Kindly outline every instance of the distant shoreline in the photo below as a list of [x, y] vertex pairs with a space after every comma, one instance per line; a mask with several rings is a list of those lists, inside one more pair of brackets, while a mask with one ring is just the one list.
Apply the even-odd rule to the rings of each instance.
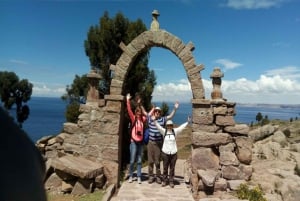
[[[249, 107], [270, 107], [283, 108], [287, 107], [297, 108], [299, 107], [300, 109], [300, 104], [289, 104], [283, 103], [278, 104], [264, 103], [240, 103], [236, 102], [237, 107], [238, 106]], [[31, 98], [48, 98], [59, 99], [62, 97], [52, 96], [31, 96]], [[153, 101], [154, 103], [158, 103], [160, 104], [164, 102], [168, 104], [173, 104], [173, 102], [167, 101]], [[187, 101], [183, 101], [179, 103], [186, 104], [191, 104], [191, 102]], [[233, 101], [228, 101], [231, 102], [235, 102]]]

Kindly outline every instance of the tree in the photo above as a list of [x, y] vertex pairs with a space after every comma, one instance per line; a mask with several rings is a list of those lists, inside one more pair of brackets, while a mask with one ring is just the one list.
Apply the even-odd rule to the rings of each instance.
[[[116, 64], [123, 51], [118, 47], [121, 42], [127, 44], [141, 33], [147, 30], [141, 19], [132, 22], [127, 18], [124, 17], [122, 13], [118, 12], [114, 18], [110, 18], [108, 12], [106, 11], [99, 21], [99, 25], [91, 26], [87, 34], [87, 38], [84, 42], [85, 52], [89, 58], [91, 66], [98, 71], [102, 75], [102, 79], [100, 82], [99, 90], [102, 95], [109, 94], [109, 90], [112, 76], [112, 73], [109, 69], [111, 64]], [[148, 111], [151, 106], [152, 93], [156, 82], [156, 78], [153, 69], [151, 72], [148, 67], [149, 51], [147, 50], [137, 56], [131, 65], [131, 68], [124, 84], [125, 94], [129, 93], [133, 96], [138, 92], [141, 96], [145, 107]]]
[[[119, 12], [112, 18], [109, 17], [109, 13], [106, 11], [99, 21], [99, 25], [91, 26], [87, 34], [87, 38], [84, 42], [85, 52], [89, 59], [92, 68], [94, 69], [102, 75], [102, 79], [100, 80], [99, 89], [100, 96], [110, 93], [109, 89], [110, 89], [111, 80], [113, 75], [110, 69], [110, 64], [116, 64], [118, 60], [123, 52], [119, 46], [122, 41], [125, 45], [126, 44], [148, 29], [147, 28], [140, 18], [135, 21], [130, 21]], [[142, 104], [148, 112], [151, 108], [152, 91], [153, 92], [156, 82], [156, 78], [153, 69], [151, 72], [148, 67], [149, 50], [146, 50], [138, 55], [132, 62], [125, 81], [123, 91], [125, 96], [129, 92], [133, 97], [138, 93], [141, 97], [143, 102]], [[122, 166], [128, 162], [129, 151], [128, 149], [130, 141], [130, 137], [127, 132], [123, 134], [122, 145], [124, 148], [122, 154]], [[128, 131], [129, 117], [125, 115], [123, 126], [123, 131]]]
[[164, 116], [168, 115], [169, 107], [167, 103], [166, 102], [162, 102], [161, 109], [161, 115]]
[[256, 116], [256, 121], [259, 122], [261, 121], [263, 117], [261, 112], [258, 112]]
[[31, 83], [26, 79], [19, 80], [19, 78], [14, 72], [10, 72], [4, 71], [0, 73], [0, 94], [1, 100], [4, 104], [4, 107], [9, 110], [10, 110], [15, 103], [17, 107], [16, 110], [17, 123], [18, 122], [20, 127], [22, 127], [22, 123], [27, 119], [30, 113], [30, 109], [29, 108], [26, 104], [24, 105], [22, 104], [30, 100], [32, 93], [33, 84]]
[[80, 103], [85, 103], [88, 90], [88, 79], [86, 74], [81, 76], [75, 75], [75, 77], [71, 86], [68, 85], [66, 88], [66, 94], [64, 94], [61, 98], [69, 103], [67, 106], [65, 114], [66, 120], [69, 122], [76, 123], [78, 119], [78, 117], [80, 113], [79, 111]]
[[266, 116], [262, 119], [261, 124], [262, 126], [267, 124], [270, 123], [270, 120], [269, 120], [267, 115], [264, 115]]

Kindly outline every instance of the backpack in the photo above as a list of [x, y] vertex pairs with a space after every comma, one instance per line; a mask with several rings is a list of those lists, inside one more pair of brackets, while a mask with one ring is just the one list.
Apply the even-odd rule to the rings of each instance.
[[[134, 142], [138, 144], [142, 143], [146, 144], [145, 143], [146, 140], [148, 144], [149, 138], [149, 132], [147, 132], [147, 138], [145, 138], [145, 134], [146, 128], [145, 122], [143, 122], [143, 130], [142, 132], [144, 133], [141, 133], [142, 137], [141, 140], [138, 141], [133, 138], [132, 135], [132, 129], [133, 129], [135, 125], [137, 120], [135, 119], [133, 123], [131, 124], [130, 128], [130, 132], [131, 138]], [[139, 135], [138, 133], [137, 135]]]
[[174, 136], [176, 140], [176, 136], [174, 130], [173, 128], [172, 130], [172, 134], [167, 134], [167, 128], [166, 130], [165, 128], [165, 133], [163, 139], [164, 140], [166, 136], [167, 135], [174, 135]]
[[146, 146], [147, 145], [149, 141], [149, 128], [146, 128], [144, 131], [143, 142]]

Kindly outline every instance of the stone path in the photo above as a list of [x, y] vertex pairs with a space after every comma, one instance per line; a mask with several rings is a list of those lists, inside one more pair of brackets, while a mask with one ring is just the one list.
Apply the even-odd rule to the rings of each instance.
[[138, 184], [136, 180], [131, 183], [126, 182], [128, 181], [123, 182], [116, 196], [112, 197], [111, 201], [172, 201], [194, 201], [192, 196], [191, 189], [185, 184], [184, 179], [184, 160], [178, 159], [176, 164], [175, 173], [175, 185], [174, 189], [169, 186], [162, 187], [161, 184], [153, 183], [148, 185], [148, 171], [147, 167], [142, 169], [142, 173], [143, 175], [142, 180], [142, 184]]

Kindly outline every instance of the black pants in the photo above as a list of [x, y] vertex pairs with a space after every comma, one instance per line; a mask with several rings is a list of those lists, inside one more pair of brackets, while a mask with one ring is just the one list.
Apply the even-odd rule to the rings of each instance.
[[167, 182], [168, 176], [168, 168], [169, 170], [169, 182], [172, 183], [174, 182], [175, 168], [176, 163], [177, 159], [177, 153], [173, 154], [166, 154], [162, 152], [163, 166], [163, 181], [166, 182]]

